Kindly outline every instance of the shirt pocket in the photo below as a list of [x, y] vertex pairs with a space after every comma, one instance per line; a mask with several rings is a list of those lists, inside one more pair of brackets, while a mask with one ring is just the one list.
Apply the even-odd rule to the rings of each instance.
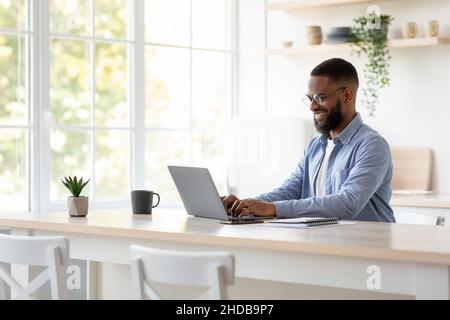
[[346, 168], [338, 171], [334, 177], [333, 186], [334, 187], [332, 191], [334, 193], [339, 192], [341, 188], [341, 187], [347, 179], [351, 170], [350, 168]]

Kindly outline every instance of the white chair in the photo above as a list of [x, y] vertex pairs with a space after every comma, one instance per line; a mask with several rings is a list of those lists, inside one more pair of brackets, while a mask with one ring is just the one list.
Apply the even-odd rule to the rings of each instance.
[[[50, 281], [51, 293], [52, 300], [65, 299], [65, 291], [64, 274], [62, 266], [67, 264], [69, 260], [69, 242], [67, 238], [63, 237], [37, 237], [15, 236], [0, 234], [0, 299], [6, 297], [4, 290], [4, 284], [8, 285], [15, 294], [14, 299], [32, 299], [33, 294], [48, 281]], [[48, 267], [24, 288], [13, 278], [6, 268], [6, 264], [15, 265], [42, 266], [40, 267]]]
[[220, 252], [182, 252], [162, 250], [133, 245], [130, 248], [133, 298], [141, 300], [146, 299], [160, 300], [162, 298], [150, 284], [149, 280], [161, 283], [184, 286], [210, 287], [207, 291], [197, 299], [227, 299], [227, 294], [226, 285], [232, 285], [234, 282], [234, 258], [232, 254]]
[[396, 220], [396, 223], [401, 224], [409, 224], [426, 225], [430, 225], [445, 226], [445, 216], [435, 216], [417, 213], [413, 212], [403, 211], [396, 209], [394, 212], [394, 216]]

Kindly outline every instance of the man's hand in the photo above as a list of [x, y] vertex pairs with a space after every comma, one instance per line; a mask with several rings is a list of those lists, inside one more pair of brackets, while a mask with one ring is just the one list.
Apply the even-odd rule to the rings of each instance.
[[276, 209], [273, 203], [270, 203], [258, 200], [250, 199], [243, 199], [245, 200], [236, 201], [231, 209], [232, 215], [240, 217], [248, 215], [252, 215], [264, 217], [276, 217]]
[[231, 195], [221, 197], [221, 199], [224, 205], [225, 209], [229, 215], [232, 215], [231, 209], [235, 202], [240, 200], [239, 198], [232, 194], [229, 194]]
[[221, 198], [223, 202], [228, 214], [234, 216], [239, 216], [239, 217], [252, 214], [256, 216], [271, 217], [276, 217], [276, 210], [274, 204], [252, 199], [247, 199], [241, 200], [232, 194]]

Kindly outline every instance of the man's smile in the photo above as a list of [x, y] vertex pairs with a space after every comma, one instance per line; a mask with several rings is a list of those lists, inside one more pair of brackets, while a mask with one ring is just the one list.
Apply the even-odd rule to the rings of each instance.
[[323, 121], [325, 120], [327, 116], [327, 112], [325, 110], [321, 110], [323, 111], [314, 112], [315, 118], [318, 121]]

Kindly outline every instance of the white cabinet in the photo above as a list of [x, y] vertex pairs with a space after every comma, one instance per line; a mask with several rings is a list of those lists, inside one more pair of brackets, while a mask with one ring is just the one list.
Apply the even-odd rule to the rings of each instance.
[[450, 226], [450, 194], [412, 194], [410, 195], [393, 195], [391, 202], [395, 217], [398, 223], [419, 224], [427, 224], [425, 225], [435, 224], [439, 221], [441, 225], [445, 219], [444, 225]]
[[393, 206], [394, 214], [397, 223], [412, 224], [433, 225], [437, 225], [439, 218], [439, 224], [443, 224], [449, 226], [450, 216], [450, 208], [428, 208], [420, 207], [398, 206]]

